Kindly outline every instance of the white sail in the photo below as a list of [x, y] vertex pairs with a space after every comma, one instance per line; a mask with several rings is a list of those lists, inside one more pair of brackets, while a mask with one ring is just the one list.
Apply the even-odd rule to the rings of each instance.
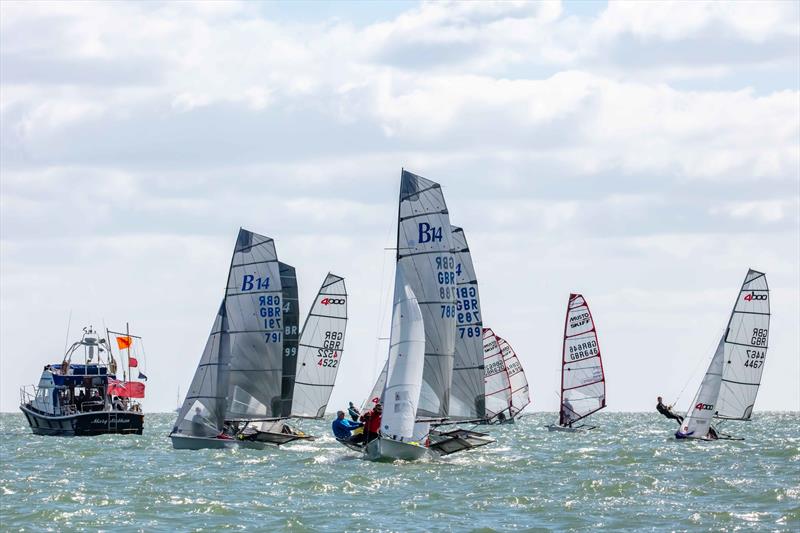
[[320, 418], [324, 415], [334, 384], [344, 349], [344, 342], [347, 319], [347, 294], [344, 279], [329, 273], [323, 283], [303, 326], [299, 344], [298, 360], [292, 405], [292, 416], [299, 417]]
[[381, 431], [384, 436], [397, 440], [410, 440], [414, 435], [415, 421], [422, 383], [426, 342], [423, 315], [413, 290], [405, 278], [403, 264], [398, 264], [395, 281], [394, 302], [389, 357], [389, 369], [383, 397], [385, 401], [381, 423]]
[[232, 351], [229, 383], [227, 420], [252, 420], [279, 417], [281, 410], [282, 354], [283, 349], [282, 292], [280, 275], [274, 241], [270, 238], [241, 229], [239, 233], [231, 264], [226, 293], [226, 307]]
[[600, 350], [594, 321], [585, 298], [579, 294], [570, 294], [566, 313], [562, 351], [562, 371], [560, 425], [569, 425], [605, 407], [605, 381]]
[[531, 403], [529, 389], [529, 385], [522, 366], [515, 352], [508, 342], [495, 334], [496, 339], [497, 339], [507, 372], [510, 386], [510, 393], [509, 412], [512, 419], [515, 416]]
[[709, 429], [714, 413], [714, 409], [719, 395], [722, 377], [722, 371], [724, 359], [724, 335], [719, 343], [701, 384], [683, 421], [677, 436], [684, 437], [704, 438], [708, 435]]
[[362, 412], [372, 409], [377, 403], [382, 403], [382, 397], [386, 382], [388, 371], [389, 360], [387, 359], [368, 397], [362, 405]]
[[397, 264], [405, 267], [406, 281], [416, 296], [423, 316], [426, 339], [423, 385], [417, 415], [423, 417], [448, 417], [454, 359], [456, 324], [456, 290], [455, 263], [448, 210], [439, 184], [403, 170], [401, 180], [397, 248]]
[[483, 328], [484, 365], [485, 375], [484, 381], [485, 393], [485, 418], [492, 419], [503, 413], [508, 416], [511, 403], [511, 387], [503, 355], [500, 348], [499, 342], [493, 331], [489, 328]]
[[197, 437], [214, 437], [222, 431], [226, 411], [230, 356], [229, 336], [225, 333], [228, 325], [225, 313], [225, 304], [223, 300], [213, 324], [211, 332], [185, 399], [178, 411], [178, 416], [173, 429], [173, 433]]
[[743, 420], [750, 419], [759, 385], [768, 346], [769, 312], [769, 293], [765, 274], [749, 269], [738, 295], [725, 332], [720, 341], [701, 385], [676, 436], [700, 438], [707, 437], [712, 417]]
[[450, 418], [477, 419], [484, 417], [484, 356], [482, 326], [482, 318], [477, 280], [470, 252], [464, 232], [460, 227], [452, 227], [452, 237], [455, 248], [456, 268], [456, 328], [454, 365], [449, 410]]
[[720, 393], [717, 402], [715, 416], [719, 418], [742, 420], [750, 419], [758, 391], [764, 366], [767, 351], [770, 316], [769, 291], [765, 274], [751, 269], [748, 273], [738, 296], [725, 336], [725, 352]]

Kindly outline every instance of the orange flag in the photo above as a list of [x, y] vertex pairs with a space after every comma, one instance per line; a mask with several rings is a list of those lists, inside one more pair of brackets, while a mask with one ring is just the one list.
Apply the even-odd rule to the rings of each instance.
[[129, 349], [132, 344], [133, 340], [131, 337], [127, 336], [117, 336], [116, 339], [117, 339], [118, 347], [120, 350], [125, 349]]

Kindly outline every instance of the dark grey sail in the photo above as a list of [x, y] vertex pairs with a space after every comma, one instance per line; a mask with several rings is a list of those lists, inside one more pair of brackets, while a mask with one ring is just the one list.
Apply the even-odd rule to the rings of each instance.
[[228, 327], [224, 300], [220, 307], [204, 350], [185, 399], [181, 407], [172, 434], [200, 437], [214, 437], [221, 433], [226, 413], [229, 367], [231, 358], [230, 339], [226, 332]]
[[282, 294], [283, 326], [283, 352], [281, 398], [281, 417], [287, 417], [291, 416], [297, 363], [299, 335], [299, 311], [298, 288], [295, 267], [279, 261]]
[[418, 417], [448, 417], [453, 369], [456, 320], [456, 289], [455, 262], [448, 210], [439, 184], [404, 170], [402, 174], [400, 191], [397, 251], [398, 266], [402, 263], [407, 281], [418, 301], [423, 317], [426, 341], [423, 381], [417, 413]]
[[231, 264], [226, 291], [226, 308], [232, 352], [231, 359], [226, 420], [261, 420], [280, 417], [283, 349], [282, 291], [281, 280], [274, 241], [270, 238], [241, 229], [237, 241]]
[[484, 364], [482, 318], [477, 280], [470, 252], [463, 228], [452, 226], [452, 234], [456, 260], [456, 320], [455, 353], [449, 414], [452, 419], [482, 419], [485, 414]]

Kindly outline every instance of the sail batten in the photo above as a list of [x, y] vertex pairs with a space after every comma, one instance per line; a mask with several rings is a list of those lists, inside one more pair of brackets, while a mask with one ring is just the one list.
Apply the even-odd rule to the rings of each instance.
[[580, 294], [570, 294], [566, 312], [562, 350], [562, 367], [561, 400], [559, 425], [570, 425], [604, 408], [606, 404], [605, 378], [595, 324], [586, 299]]

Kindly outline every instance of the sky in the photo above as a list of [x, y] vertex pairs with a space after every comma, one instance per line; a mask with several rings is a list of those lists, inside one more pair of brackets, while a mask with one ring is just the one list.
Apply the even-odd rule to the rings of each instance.
[[480, 2], [454, 3], [180, 2], [46, 3], [0, 2], [0, 411], [16, 411], [20, 386], [37, 382], [44, 364], [61, 361], [66, 336], [75, 341], [84, 325], [130, 330], [144, 338], [147, 411], [171, 411], [191, 380], [224, 291], [230, 258], [239, 226], [274, 238], [280, 259], [297, 267], [302, 317], [328, 271], [345, 276], [350, 297], [345, 353], [328, 411], [364, 399], [386, 356], [394, 262], [396, 215], [401, 167], [441, 183], [453, 223], [465, 228], [479, 281], [484, 324], [513, 344], [527, 372], [535, 411], [556, 411], [564, 315], [570, 291], [585, 294], [595, 318], [606, 372], [608, 408], [613, 411], [652, 411], [658, 394], [686, 409], [718, 342], [748, 267], [766, 272], [772, 295], [769, 349], [756, 410], [800, 410], [800, 14], [797, 2]]

